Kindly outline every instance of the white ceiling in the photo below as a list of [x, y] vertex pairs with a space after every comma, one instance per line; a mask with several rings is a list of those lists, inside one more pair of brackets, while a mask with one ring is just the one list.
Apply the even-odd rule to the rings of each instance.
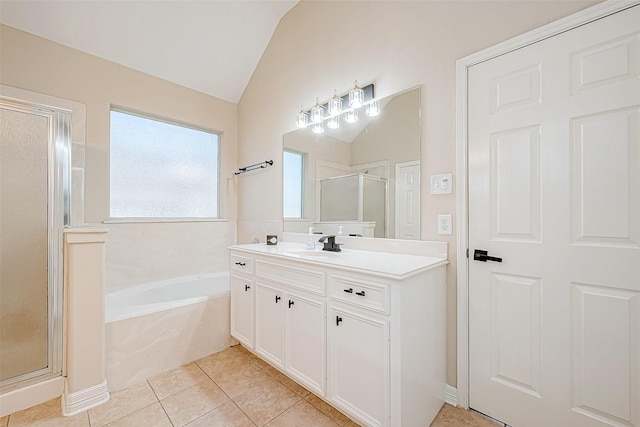
[[296, 4], [299, 0], [227, 0], [223, 1], [203, 0], [128, 1], [78, 0], [16, 1], [0, 0], [0, 22], [7, 25], [175, 83], [234, 103], [238, 102], [281, 17]]

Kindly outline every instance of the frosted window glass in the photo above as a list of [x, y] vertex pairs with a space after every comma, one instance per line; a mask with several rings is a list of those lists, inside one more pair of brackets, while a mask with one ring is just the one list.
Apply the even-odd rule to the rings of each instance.
[[283, 179], [284, 183], [283, 196], [283, 209], [285, 218], [302, 218], [303, 182], [303, 154], [285, 151], [283, 153]]
[[202, 131], [111, 110], [110, 165], [110, 216], [114, 218], [132, 217], [169, 218], [218, 218], [218, 166], [219, 138], [217, 134]]

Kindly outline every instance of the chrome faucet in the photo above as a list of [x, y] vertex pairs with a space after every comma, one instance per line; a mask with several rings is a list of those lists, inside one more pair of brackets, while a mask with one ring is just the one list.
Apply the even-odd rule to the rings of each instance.
[[342, 245], [335, 242], [335, 235], [326, 235], [328, 236], [323, 236], [318, 240], [319, 242], [324, 244], [323, 249], [325, 251], [341, 252], [340, 246]]

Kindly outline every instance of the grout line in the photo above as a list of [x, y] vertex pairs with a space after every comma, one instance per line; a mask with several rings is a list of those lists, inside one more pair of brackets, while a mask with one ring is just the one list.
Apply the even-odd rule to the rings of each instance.
[[160, 399], [159, 399], [155, 390], [150, 383], [148, 379], [146, 381], [154, 394], [157, 400], [157, 403], [159, 403], [161, 407], [167, 418], [172, 426], [174, 426], [174, 424], [173, 422], [166, 411], [166, 410], [162, 404]]

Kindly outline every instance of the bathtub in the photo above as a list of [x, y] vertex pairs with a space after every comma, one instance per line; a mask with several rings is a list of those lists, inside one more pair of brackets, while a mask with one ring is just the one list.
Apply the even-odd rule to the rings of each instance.
[[228, 272], [177, 278], [133, 286], [107, 294], [105, 298], [105, 314], [106, 374], [109, 391], [119, 391], [136, 382], [142, 381], [154, 375], [175, 368], [223, 349], [238, 342], [230, 336], [230, 301]]

